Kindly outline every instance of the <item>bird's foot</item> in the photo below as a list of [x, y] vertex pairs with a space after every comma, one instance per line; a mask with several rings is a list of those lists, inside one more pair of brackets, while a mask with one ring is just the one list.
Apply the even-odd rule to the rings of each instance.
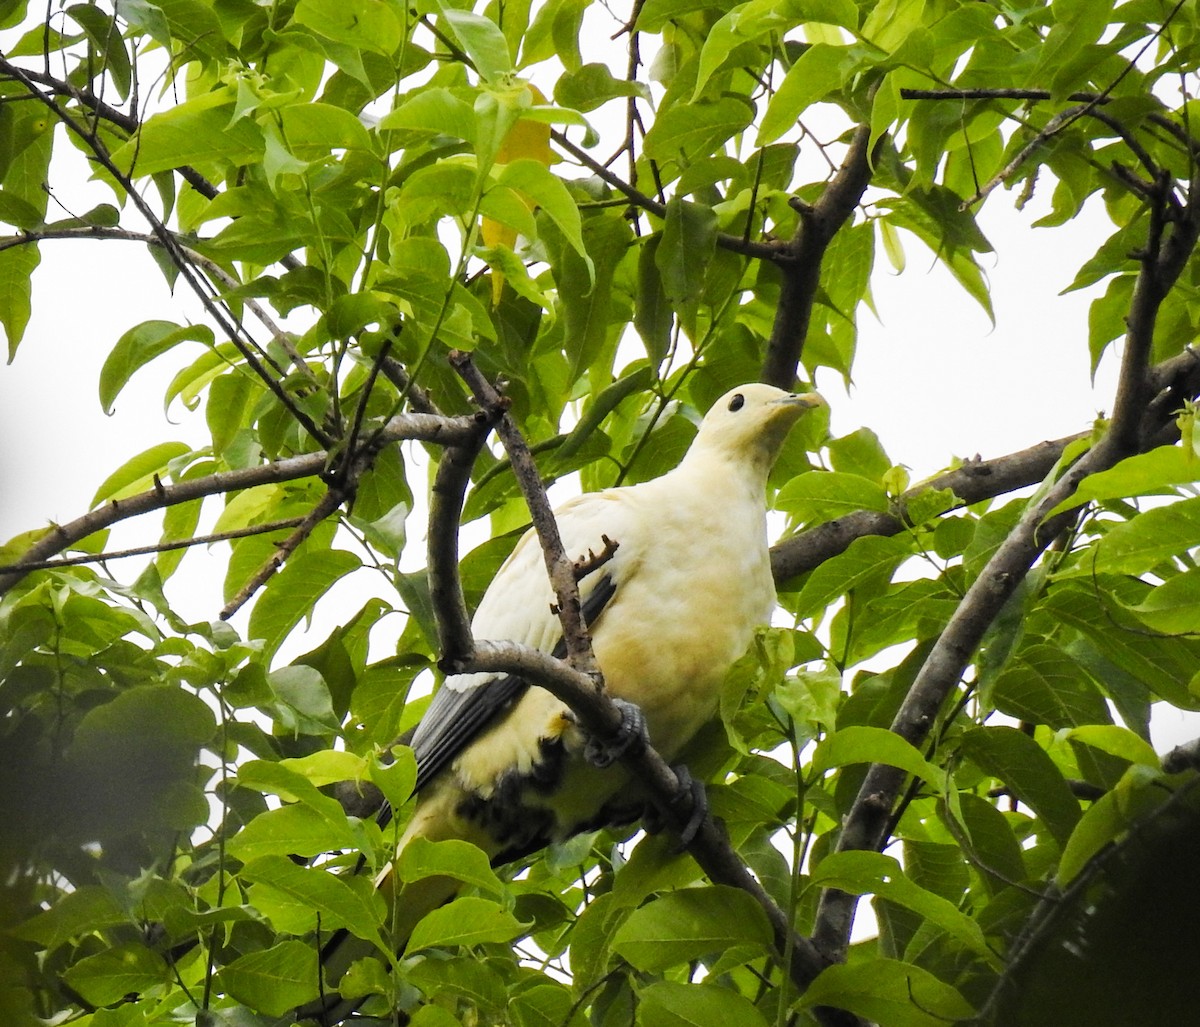
[[648, 744], [648, 732], [646, 719], [639, 706], [619, 698], [613, 698], [613, 702], [621, 712], [622, 718], [621, 726], [613, 736], [603, 740], [592, 737], [587, 740], [584, 750], [584, 757], [591, 764], [602, 769], [607, 767], [638, 746]]
[[672, 802], [676, 807], [685, 802], [689, 802], [688, 819], [679, 833], [679, 839], [676, 851], [681, 854], [688, 848], [696, 836], [709, 810], [707, 795], [703, 782], [693, 777], [685, 764], [681, 764], [672, 768], [675, 772], [678, 783], [678, 789]]
[[[684, 852], [695, 838], [709, 810], [706, 790], [702, 782], [693, 777], [686, 765], [680, 764], [672, 767], [677, 779], [677, 789], [671, 805], [687, 813], [687, 821], [679, 832], [679, 839], [674, 851], [678, 854]], [[649, 805], [643, 815], [643, 828], [650, 834], [660, 833], [667, 824], [661, 812]]]

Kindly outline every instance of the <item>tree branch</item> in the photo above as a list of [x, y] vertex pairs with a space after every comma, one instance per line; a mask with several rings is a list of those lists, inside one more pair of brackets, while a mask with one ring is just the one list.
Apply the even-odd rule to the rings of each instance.
[[782, 287], [762, 372], [762, 381], [789, 391], [795, 386], [804, 343], [810, 325], [814, 301], [819, 284], [822, 260], [837, 231], [851, 218], [870, 180], [872, 160], [879, 147], [870, 145], [871, 129], [868, 123], [856, 128], [843, 163], [825, 187], [815, 206], [792, 203], [799, 213], [799, 224], [787, 248], [787, 261], [776, 258], [783, 275]]
[[[619, 730], [623, 719], [619, 710], [602, 690], [597, 690], [593, 679], [547, 653], [515, 643], [479, 640], [470, 657], [456, 660], [451, 668], [454, 673], [486, 672], [515, 674], [547, 690], [571, 708], [584, 731], [599, 738]], [[828, 964], [808, 939], [793, 934], [788, 918], [749, 872], [724, 832], [707, 813], [688, 850], [712, 882], [738, 887], [753, 896], [763, 908], [771, 925], [777, 951], [789, 951], [789, 934], [792, 956], [789, 972], [797, 987], [805, 988]], [[679, 800], [679, 781], [675, 772], [651, 746], [641, 746], [625, 752], [620, 761], [647, 792], [666, 824], [678, 834], [688, 825], [690, 811]]]
[[[106, 103], [89, 91], [81, 90], [69, 82], [37, 71], [22, 69], [24, 76], [29, 80], [47, 88], [50, 92], [69, 97], [101, 118], [130, 134], [135, 133], [141, 127], [138, 118]], [[211, 200], [218, 195], [218, 187], [189, 165], [182, 165], [175, 169], [198, 193]]]
[[[557, 130], [551, 130], [551, 138], [562, 148], [599, 178], [624, 195], [635, 206], [660, 219], [665, 219], [667, 215], [667, 206], [647, 195], [625, 181], [573, 143], [562, 133]], [[722, 232], [717, 234], [717, 244], [726, 250], [746, 256], [776, 262], [787, 258], [786, 248], [778, 244], [756, 242]]]
[[554, 592], [568, 660], [573, 667], [593, 678], [600, 688], [602, 681], [591, 646], [590, 634], [585, 621], [572, 559], [565, 552], [554, 515], [527, 444], [507, 412], [508, 401], [499, 395], [465, 353], [453, 351], [449, 358], [452, 366], [468, 386], [488, 416], [496, 419], [496, 426], [527, 504], [541, 545], [550, 582]]
[[471, 653], [474, 646], [469, 617], [458, 572], [459, 558], [459, 526], [466, 490], [475, 461], [495, 421], [482, 411], [477, 416], [475, 435], [462, 445], [445, 448], [440, 460], [431, 491], [427, 540], [427, 564], [432, 606], [438, 631], [443, 668]]
[[[987, 461], [972, 460], [953, 470], [920, 483], [905, 492], [898, 501], [901, 510], [930, 490], [951, 490], [963, 505], [970, 505], [1042, 481], [1055, 465], [1068, 445], [1090, 434], [1080, 434], [1040, 443], [1021, 451]], [[810, 528], [778, 543], [771, 549], [772, 571], [778, 585], [807, 572], [844, 551], [855, 539], [870, 535], [895, 535], [906, 528], [902, 516], [873, 511], [859, 511]]]
[[[1047, 90], [1025, 89], [923, 89], [901, 88], [900, 93], [902, 99], [931, 101], [954, 100], [1015, 100], [1036, 102], [1052, 100], [1052, 94]], [[1190, 136], [1184, 128], [1174, 122], [1164, 113], [1150, 112], [1146, 117], [1148, 122], [1168, 132], [1194, 154], [1200, 154], [1200, 141]], [[1111, 102], [1112, 97], [1104, 94], [1089, 92], [1074, 92], [1063, 98], [1073, 103], [1103, 105]]]
[[[1195, 209], [1190, 204], [1184, 218], [1173, 223], [1175, 229], [1164, 239], [1165, 219], [1163, 206], [1154, 208], [1149, 237], [1131, 302], [1126, 339], [1112, 420], [1102, 439], [1027, 506], [1023, 516], [974, 581], [928, 655], [891, 725], [891, 730], [918, 748], [925, 742], [948, 695], [957, 687], [983, 636], [1049, 542], [1076, 516], [1071, 509], [1051, 516], [1053, 509], [1073, 495], [1083, 478], [1112, 466], [1137, 450], [1145, 436], [1142, 430], [1153, 376], [1147, 365], [1157, 311], [1195, 247], [1200, 227]], [[881, 849], [886, 845], [892, 810], [906, 780], [904, 771], [881, 763], [871, 766], [839, 833], [838, 850]], [[813, 936], [819, 950], [834, 958], [845, 958], [858, 897], [832, 888], [821, 896]]]
[[26, 574], [33, 571], [108, 562], [113, 560], [173, 551], [293, 528], [302, 523], [303, 519], [298, 517], [279, 520], [247, 527], [121, 550], [113, 550], [83, 556], [37, 561], [24, 561], [0, 566], [0, 575], [16, 572]]
[[[223, 472], [170, 485], [163, 485], [120, 500], [114, 500], [64, 525], [53, 525], [44, 536], [26, 550], [18, 567], [48, 559], [97, 531], [134, 516], [212, 495], [230, 492], [262, 484], [275, 483], [320, 475], [327, 469], [331, 454], [324, 451], [281, 460], [248, 469]], [[462, 445], [476, 429], [473, 417], [447, 417], [409, 412], [390, 419], [380, 437], [381, 444], [409, 440], [441, 445]], [[0, 573], [0, 595], [21, 580], [29, 571], [23, 569]]]
[[331, 487], [300, 523], [289, 537], [279, 544], [271, 555], [225, 606], [218, 616], [223, 621], [229, 620], [282, 566], [295, 549], [306, 540], [320, 523], [335, 512], [346, 498], [346, 494], [340, 489]]
[[170, 231], [144, 198], [134, 187], [130, 176], [117, 167], [103, 144], [74, 120], [50, 94], [42, 92], [30, 74], [0, 55], [0, 71], [21, 84], [38, 100], [71, 132], [81, 138], [95, 160], [119, 182], [204, 308], [239, 352], [248, 365], [309, 435], [328, 449], [334, 441], [295, 402], [271, 370], [284, 377], [285, 372], [245, 331], [235, 317], [214, 300], [212, 285], [204, 280]]

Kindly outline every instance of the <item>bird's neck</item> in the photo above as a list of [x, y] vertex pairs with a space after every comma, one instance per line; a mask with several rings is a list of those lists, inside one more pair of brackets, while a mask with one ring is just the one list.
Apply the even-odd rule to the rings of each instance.
[[753, 451], [739, 453], [736, 457], [713, 451], [697, 451], [693, 448], [671, 474], [676, 482], [686, 481], [702, 492], [708, 492], [715, 503], [732, 495], [743, 496], [763, 504], [770, 462], [766, 455]]

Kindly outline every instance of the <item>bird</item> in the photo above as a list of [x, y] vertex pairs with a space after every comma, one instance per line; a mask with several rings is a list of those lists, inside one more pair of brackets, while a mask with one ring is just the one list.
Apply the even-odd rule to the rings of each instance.
[[[581, 601], [607, 694], [637, 710], [649, 743], [669, 762], [716, 712], [722, 680], [770, 616], [777, 602], [768, 554], [766, 480], [788, 434], [801, 415], [824, 402], [817, 393], [792, 393], [753, 382], [726, 392], [707, 412], [684, 458], [674, 469], [653, 480], [578, 495], [554, 511], [566, 554], [578, 560], [605, 548], [608, 559], [579, 582]], [[584, 831], [634, 822], [646, 802], [619, 763], [602, 768], [584, 755], [589, 743], [567, 706], [549, 692], [510, 675], [472, 673], [447, 676], [410, 739], [418, 767], [416, 808], [398, 843], [397, 853], [414, 838], [469, 840], [499, 865]], [[539, 541], [531, 528], [519, 541], [484, 593], [471, 622], [475, 639], [512, 640], [562, 655], [561, 631]], [[454, 896], [460, 885], [444, 877], [414, 882], [394, 893], [387, 870], [376, 883], [393, 899], [397, 936], [403, 939], [421, 917]], [[326, 948], [322, 961], [333, 978], [353, 959], [356, 939], [345, 935]], [[348, 1014], [352, 1005], [326, 1004], [314, 1017], [327, 1025]]]

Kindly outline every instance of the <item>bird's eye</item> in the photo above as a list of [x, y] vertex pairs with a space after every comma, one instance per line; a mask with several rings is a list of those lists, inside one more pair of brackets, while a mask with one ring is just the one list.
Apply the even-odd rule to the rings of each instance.
[[740, 393], [736, 393], [730, 400], [728, 405], [728, 409], [733, 412], [740, 410], [744, 406], [745, 400], [744, 396]]

